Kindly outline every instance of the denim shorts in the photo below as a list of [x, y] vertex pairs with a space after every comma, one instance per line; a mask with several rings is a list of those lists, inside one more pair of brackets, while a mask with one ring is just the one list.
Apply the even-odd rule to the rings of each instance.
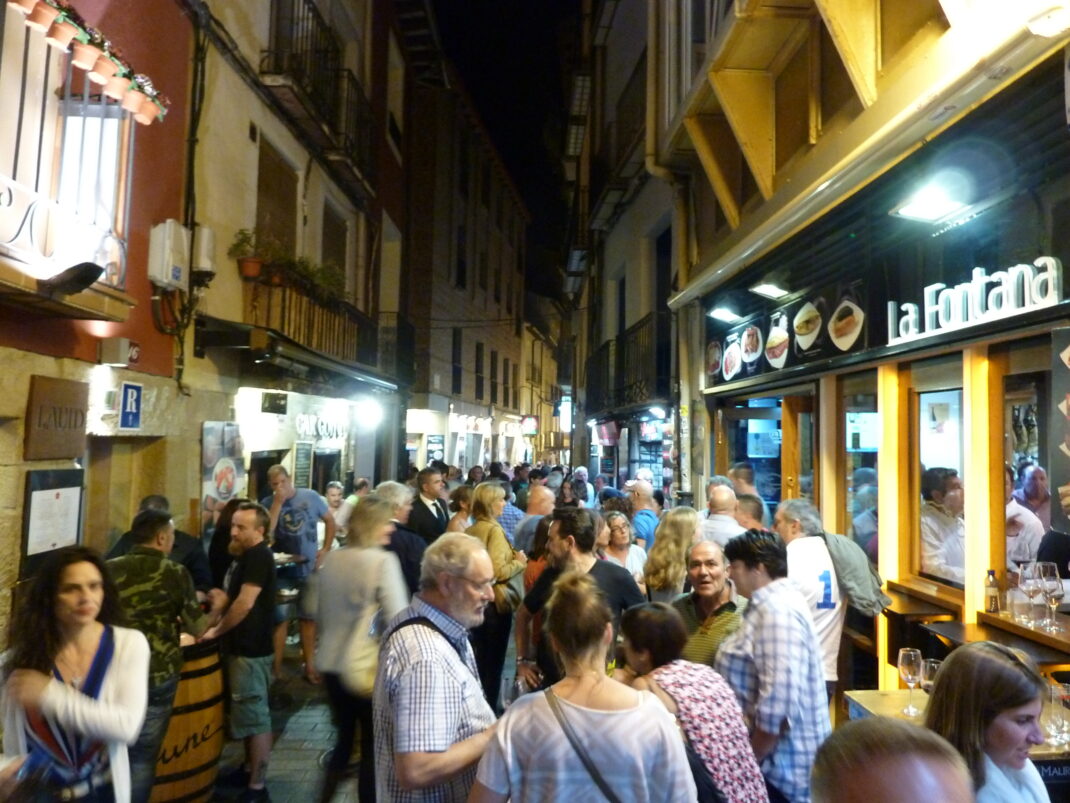
[[269, 688], [272, 677], [273, 655], [256, 657], [228, 656], [226, 665], [231, 698], [230, 717], [230, 734], [232, 739], [237, 739], [273, 731], [269, 706]]
[[310, 608], [312, 602], [308, 597], [310, 576], [298, 578], [281, 576], [276, 578], [276, 592], [284, 590], [297, 589], [298, 595], [288, 603], [276, 604], [275, 609], [274, 620], [276, 625], [283, 623], [294, 617], [305, 620], [315, 620], [314, 608]]

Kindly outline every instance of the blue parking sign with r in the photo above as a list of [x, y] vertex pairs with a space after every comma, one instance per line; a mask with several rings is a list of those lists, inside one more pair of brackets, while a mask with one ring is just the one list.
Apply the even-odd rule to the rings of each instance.
[[124, 382], [121, 387], [119, 417], [119, 429], [126, 430], [136, 430], [141, 428], [142, 385]]

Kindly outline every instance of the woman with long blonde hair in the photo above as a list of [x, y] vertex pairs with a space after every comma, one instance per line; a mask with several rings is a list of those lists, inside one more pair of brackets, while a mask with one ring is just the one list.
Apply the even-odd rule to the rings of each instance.
[[514, 552], [498, 519], [504, 510], [506, 493], [498, 482], [482, 482], [473, 489], [470, 512], [475, 523], [466, 530], [467, 534], [477, 537], [484, 545], [491, 559], [495, 574], [494, 603], [485, 609], [483, 623], [471, 631], [470, 638], [485, 695], [492, 708], [497, 709], [497, 701], [513, 615], [513, 611], [507, 596], [506, 587], [510, 578], [524, 571], [527, 559], [523, 552]]
[[698, 515], [695, 510], [685, 507], [675, 507], [664, 515], [655, 532], [654, 544], [651, 548], [644, 569], [648, 597], [653, 601], [671, 602], [682, 593], [686, 575], [687, 551], [694, 540], [699, 527]]

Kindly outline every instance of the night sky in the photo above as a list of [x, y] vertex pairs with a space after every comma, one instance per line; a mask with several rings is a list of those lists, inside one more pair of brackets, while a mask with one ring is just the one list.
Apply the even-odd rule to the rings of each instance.
[[553, 296], [561, 290], [554, 266], [560, 264], [564, 243], [565, 210], [562, 195], [562, 171], [560, 153], [563, 146], [566, 77], [561, 64], [573, 55], [579, 26], [579, 0], [434, 0], [434, 9], [445, 54], [457, 68], [532, 216], [527, 276], [529, 289]]

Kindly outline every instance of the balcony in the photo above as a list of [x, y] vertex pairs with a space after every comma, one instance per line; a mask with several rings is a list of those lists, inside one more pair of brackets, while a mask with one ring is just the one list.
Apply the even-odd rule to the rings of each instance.
[[601, 141], [601, 146], [592, 163], [592, 198], [596, 200], [591, 210], [590, 227], [596, 229], [608, 229], [615, 219], [621, 206], [626, 203], [646, 176], [644, 166], [646, 52], [644, 49], [615, 105], [614, 117], [606, 124]]
[[246, 285], [243, 292], [243, 323], [273, 331], [306, 348], [338, 361], [376, 366], [378, 356], [378, 328], [374, 320], [344, 301], [325, 302], [314, 297], [304, 288], [296, 284], [272, 284], [268, 282], [253, 282]]
[[373, 183], [372, 136], [373, 120], [371, 107], [357, 78], [350, 70], [341, 70], [338, 75], [337, 86], [338, 95], [335, 115], [336, 149], [328, 152], [328, 158], [341, 169], [353, 171], [355, 180], [364, 179]]
[[332, 167], [335, 178], [358, 197], [368, 197], [372, 178], [372, 112], [363, 88], [354, 72], [343, 67], [343, 46], [322, 16], [312, 0], [273, 0], [269, 46], [261, 55], [259, 80], [275, 98], [286, 116], [303, 134], [311, 148], [318, 149]]
[[590, 415], [599, 416], [649, 404], [657, 400], [668, 401], [671, 389], [671, 312], [663, 311], [649, 314], [614, 339], [605, 343], [592, 353], [587, 362], [587, 396], [586, 409]]

